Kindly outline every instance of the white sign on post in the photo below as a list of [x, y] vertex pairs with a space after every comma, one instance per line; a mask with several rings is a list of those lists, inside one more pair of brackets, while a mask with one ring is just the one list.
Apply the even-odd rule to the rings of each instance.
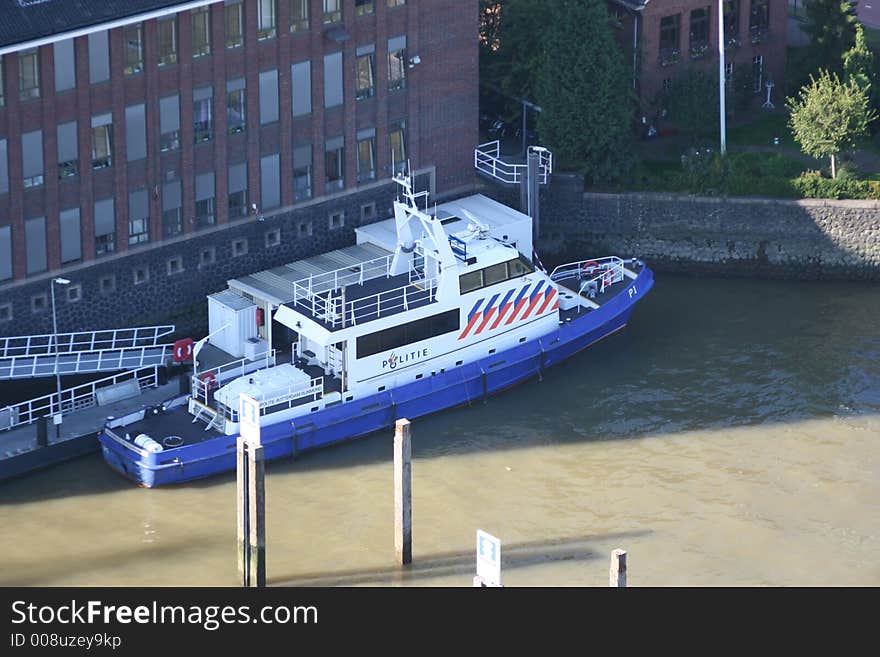
[[259, 407], [259, 402], [251, 396], [241, 393], [240, 398], [239, 420], [240, 422], [240, 432], [243, 439], [253, 445], [261, 445], [259, 418], [260, 416]]
[[476, 537], [476, 555], [477, 577], [481, 582], [483, 586], [501, 586], [501, 543], [499, 539], [481, 530], [477, 530]]

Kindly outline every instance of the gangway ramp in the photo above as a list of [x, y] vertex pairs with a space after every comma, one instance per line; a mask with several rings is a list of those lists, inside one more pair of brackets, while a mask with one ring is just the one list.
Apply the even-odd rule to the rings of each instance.
[[174, 333], [175, 325], [158, 326], [0, 338], [0, 379], [30, 378], [59, 375], [82, 374], [110, 371], [135, 370], [145, 367], [163, 365], [173, 354], [173, 343], [160, 343], [161, 339]]

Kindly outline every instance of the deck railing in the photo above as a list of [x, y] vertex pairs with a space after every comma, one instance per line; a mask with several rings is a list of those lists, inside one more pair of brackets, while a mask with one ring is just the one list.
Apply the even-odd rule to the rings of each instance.
[[[210, 395], [212, 390], [226, 380], [240, 376], [244, 376], [248, 371], [246, 367], [248, 363], [257, 362], [243, 358], [216, 367], [200, 371], [191, 377], [191, 396], [205, 405], [210, 406]], [[274, 366], [276, 362], [276, 349], [265, 352], [265, 363], [264, 367]]]
[[595, 281], [598, 292], [604, 292], [611, 284], [624, 280], [624, 260], [616, 256], [607, 256], [599, 258], [581, 260], [558, 266], [553, 270], [550, 276], [552, 281], [559, 281], [571, 278], [577, 278], [580, 282], [580, 293], [589, 287]]
[[294, 302], [304, 299], [308, 299], [337, 290], [341, 287], [354, 284], [362, 284], [368, 280], [382, 276], [389, 277], [392, 257], [389, 255], [362, 262], [356, 265], [314, 275], [294, 282]]
[[[527, 174], [528, 164], [521, 163], [517, 164], [506, 162], [500, 158], [500, 142], [496, 140], [478, 145], [474, 152], [474, 165], [477, 170], [507, 184], [518, 184]], [[530, 146], [528, 151], [538, 153], [539, 157], [538, 175], [540, 184], [547, 184], [553, 168], [552, 153], [547, 149], [540, 147]]]
[[[271, 395], [256, 395], [255, 398], [259, 404], [260, 416], [291, 408], [310, 396], [312, 401], [316, 401], [323, 393], [323, 377], [314, 377], [307, 383], [291, 385], [287, 389], [272, 391]], [[238, 408], [232, 408], [218, 401], [217, 406], [218, 411], [227, 421], [238, 423]]]
[[30, 400], [0, 408], [0, 430], [11, 429], [34, 422], [43, 417], [60, 413], [68, 413], [97, 405], [97, 392], [103, 388], [132, 380], [136, 381], [140, 391], [158, 386], [158, 367], [153, 367], [125, 372], [61, 391], [60, 396], [57, 392]]

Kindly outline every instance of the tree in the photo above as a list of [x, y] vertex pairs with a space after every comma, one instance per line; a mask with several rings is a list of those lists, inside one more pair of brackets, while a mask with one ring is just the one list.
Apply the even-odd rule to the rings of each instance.
[[813, 157], [830, 157], [832, 178], [837, 178], [836, 155], [846, 148], [855, 148], [856, 139], [867, 134], [867, 126], [876, 116], [870, 107], [867, 95], [852, 78], [844, 84], [836, 74], [823, 70], [818, 78], [811, 77], [811, 82], [800, 89], [797, 99], [788, 97], [786, 105], [790, 111], [789, 125], [794, 138], [801, 146], [803, 152]]
[[858, 21], [856, 10], [857, 4], [856, 0], [808, 0], [804, 3], [806, 23], [802, 29], [812, 38], [811, 54], [816, 57], [815, 68], [840, 73], [842, 69], [842, 54], [852, 47], [855, 39], [855, 26]]
[[871, 107], [875, 109], [880, 105], [880, 88], [878, 84], [873, 52], [868, 48], [864, 33], [864, 29], [861, 23], [856, 23], [855, 41], [853, 47], [843, 54], [844, 81], [853, 80], [859, 88], [866, 92], [870, 100]]
[[605, 4], [602, 0], [555, 0], [533, 3], [541, 6], [544, 25], [536, 87], [536, 99], [542, 110], [538, 117], [539, 133], [562, 166], [577, 166], [592, 182], [617, 179], [628, 171], [633, 161], [631, 141], [634, 122], [635, 100], [630, 89], [631, 77], [612, 33]]
[[[719, 85], [717, 77], [711, 76], [702, 71], [690, 70], [673, 81], [665, 97], [664, 104], [670, 118], [678, 126], [681, 131], [691, 136], [691, 141], [695, 142], [699, 138], [719, 133]], [[732, 99], [726, 99], [726, 104], [730, 107]]]

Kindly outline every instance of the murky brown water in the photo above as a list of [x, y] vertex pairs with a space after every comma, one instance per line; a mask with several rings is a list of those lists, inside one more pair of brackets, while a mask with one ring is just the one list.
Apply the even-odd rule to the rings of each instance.
[[[474, 533], [480, 527], [502, 539], [504, 585], [607, 585], [609, 552], [618, 546], [628, 550], [628, 581], [631, 586], [720, 585], [880, 585], [880, 305], [878, 286], [707, 280], [660, 276], [653, 292], [634, 313], [631, 327], [536, 380], [481, 403], [413, 423], [413, 568], [403, 572], [393, 566], [391, 432], [268, 466], [267, 486], [267, 559], [270, 584], [469, 586], [474, 572]], [[0, 485], [0, 585], [236, 585], [234, 475], [180, 487], [142, 491], [114, 475], [96, 455]]]

